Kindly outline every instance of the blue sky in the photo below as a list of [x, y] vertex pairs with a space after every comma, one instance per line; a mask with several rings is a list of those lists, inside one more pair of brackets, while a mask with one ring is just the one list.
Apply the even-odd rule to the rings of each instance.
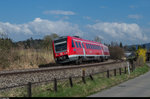
[[109, 43], [112, 41], [123, 42], [123, 44], [127, 44], [148, 43], [150, 42], [149, 38], [150, 36], [150, 15], [149, 11], [150, 7], [150, 0], [0, 0], [0, 32], [5, 33], [11, 38], [15, 41], [25, 40], [31, 37], [35, 39], [42, 38], [46, 35], [48, 35], [52, 33], [56, 33], [61, 36], [71, 35], [78, 35], [85, 39], [93, 40], [97, 35], [101, 38], [103, 43]]

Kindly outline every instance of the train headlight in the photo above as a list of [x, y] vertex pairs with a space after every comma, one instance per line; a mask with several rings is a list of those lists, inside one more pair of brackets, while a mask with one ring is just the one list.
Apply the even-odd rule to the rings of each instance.
[[59, 54], [56, 54], [57, 57]]

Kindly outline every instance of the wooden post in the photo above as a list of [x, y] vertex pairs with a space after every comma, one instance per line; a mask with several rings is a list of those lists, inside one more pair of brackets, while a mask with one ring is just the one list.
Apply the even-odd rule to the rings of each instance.
[[109, 70], [107, 70], [107, 78], [109, 78]]
[[86, 84], [85, 77], [86, 76], [82, 76], [82, 80], [84, 84]]
[[72, 79], [73, 78], [69, 77], [70, 86], [73, 87], [73, 84]]
[[85, 69], [82, 69], [82, 76], [85, 76]]
[[32, 91], [31, 82], [28, 82], [28, 97], [32, 97]]
[[121, 68], [119, 68], [120, 76], [121, 74]]
[[114, 76], [116, 76], [116, 69], [114, 69]]
[[54, 78], [54, 91], [57, 92], [57, 80], [58, 79]]
[[89, 75], [92, 81], [93, 80], [94, 80], [92, 76], [93, 75]]

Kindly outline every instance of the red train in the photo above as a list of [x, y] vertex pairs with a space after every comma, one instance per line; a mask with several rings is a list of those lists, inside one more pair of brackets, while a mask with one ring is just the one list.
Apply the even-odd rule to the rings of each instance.
[[75, 62], [77, 64], [79, 64], [83, 62], [81, 61], [95, 60], [99, 61], [103, 61], [108, 59], [110, 55], [108, 48], [108, 47], [100, 43], [88, 40], [85, 40], [80, 38], [76, 36], [67, 36], [63, 37], [60, 37], [54, 40], [53, 41], [52, 46], [53, 44], [53, 48], [54, 58], [56, 62], [56, 63], [60, 63]]

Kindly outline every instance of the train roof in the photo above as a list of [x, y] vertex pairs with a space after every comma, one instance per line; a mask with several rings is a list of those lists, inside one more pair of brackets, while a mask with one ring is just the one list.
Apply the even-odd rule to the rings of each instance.
[[102, 43], [89, 40], [87, 40], [73, 36], [68, 36], [74, 39], [85, 41], [91, 42], [95, 43], [102, 44]]

